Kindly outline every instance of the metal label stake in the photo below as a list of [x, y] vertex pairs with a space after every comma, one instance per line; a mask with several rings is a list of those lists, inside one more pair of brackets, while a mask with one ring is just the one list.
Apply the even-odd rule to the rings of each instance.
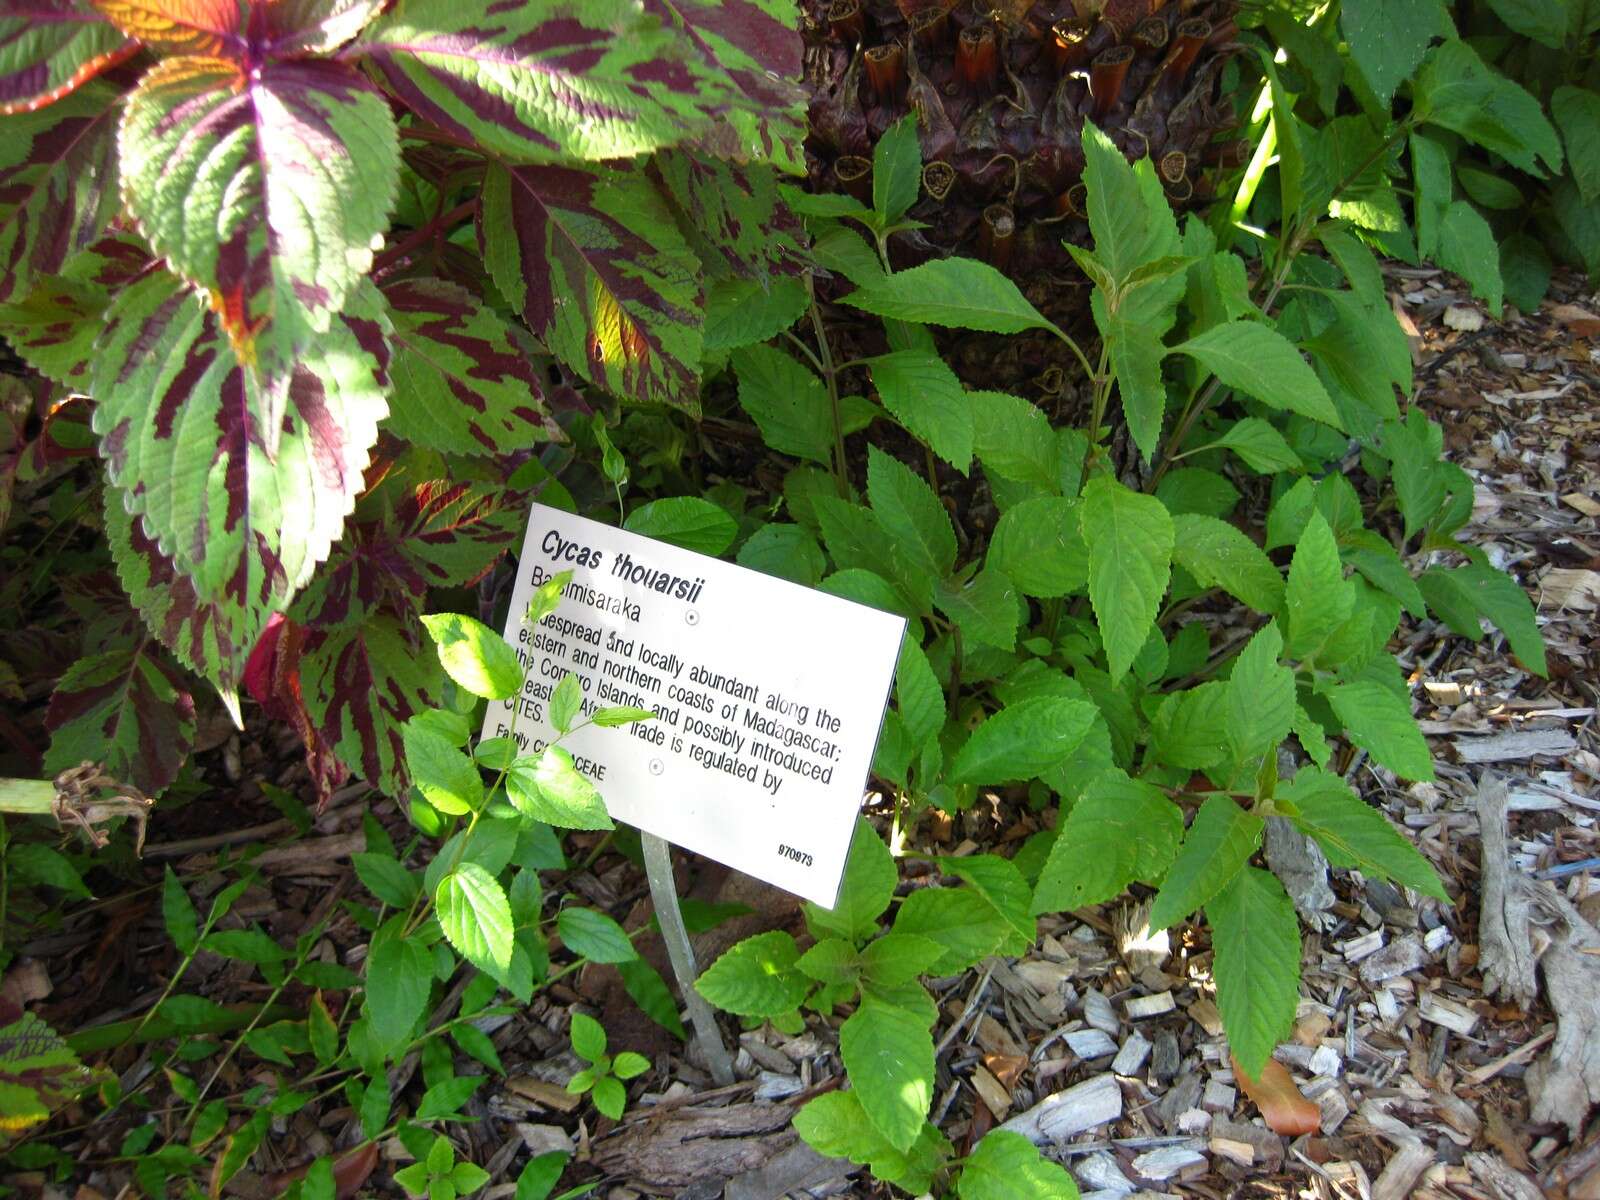
[[694, 984], [698, 974], [692, 947], [680, 909], [670, 858], [670, 847], [667, 841], [648, 832], [641, 831], [642, 849], [653, 905], [672, 967], [689, 1014], [696, 1040], [708, 1064], [714, 1081], [718, 1087], [731, 1085], [734, 1081], [732, 1061], [709, 1003], [696, 991]]

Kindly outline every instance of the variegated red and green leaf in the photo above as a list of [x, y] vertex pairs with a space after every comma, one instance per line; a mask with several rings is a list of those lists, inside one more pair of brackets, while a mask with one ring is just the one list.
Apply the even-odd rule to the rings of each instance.
[[144, 530], [141, 520], [127, 509], [122, 491], [107, 487], [104, 508], [105, 531], [121, 584], [146, 626], [183, 664], [212, 681], [237, 717], [235, 694], [243, 679], [244, 666], [259, 634], [253, 614], [222, 596], [207, 600], [198, 596], [193, 582]]
[[695, 144], [710, 153], [740, 161], [769, 161], [796, 175], [805, 171], [802, 143], [805, 136], [805, 94], [799, 85], [803, 65], [799, 15], [792, 0], [644, 0], [644, 8], [681, 33], [693, 52], [698, 70], [710, 79], [727, 79], [737, 92], [725, 116], [712, 131], [695, 139]]
[[553, 354], [592, 382], [620, 396], [648, 403], [665, 403], [697, 413], [704, 299], [698, 260], [678, 230], [672, 212], [643, 167], [604, 167], [546, 166], [509, 169], [495, 166], [486, 174], [479, 220], [480, 245], [495, 282]]
[[414, 712], [440, 704], [445, 678], [431, 640], [424, 635], [417, 617], [382, 613], [358, 624], [308, 632], [301, 649], [301, 688], [306, 707], [320, 734], [344, 764], [388, 795], [402, 795], [407, 784], [400, 728]]
[[397, 472], [363, 498], [340, 543], [295, 602], [291, 615], [295, 621], [321, 629], [364, 621], [379, 608], [421, 611], [429, 587], [468, 585], [482, 575], [500, 555], [515, 544], [526, 521], [526, 493], [508, 493], [501, 483], [488, 481], [436, 480], [409, 487]]
[[525, 331], [503, 319], [460, 286], [436, 279], [409, 279], [383, 286], [394, 326], [390, 416], [386, 427], [414, 444], [446, 452], [473, 455], [509, 453], [565, 436], [545, 408], [534, 347]]
[[286, 722], [294, 728], [304, 748], [307, 771], [318, 800], [318, 812], [325, 806], [333, 791], [345, 782], [348, 772], [321, 735], [304, 702], [300, 666], [307, 630], [280, 615], [274, 615], [252, 652], [245, 669], [244, 686], [269, 719]]
[[32, 290], [12, 304], [0, 304], [0, 332], [20, 357], [41, 374], [77, 392], [88, 392], [94, 345], [104, 325], [104, 315], [115, 294], [154, 265], [148, 249], [138, 240], [126, 234], [110, 234], [69, 259], [60, 274], [36, 278]]
[[451, 0], [404, 0], [372, 24], [345, 53], [367, 57], [405, 106], [441, 130], [516, 163], [629, 158], [708, 132], [713, 118], [728, 108], [732, 83], [715, 86], [696, 71], [685, 40], [655, 17], [642, 12], [636, 0], [527, 0], [483, 6]]
[[243, 59], [247, 49], [241, 6], [237, 0], [90, 0], [90, 5], [121, 32], [164, 55], [192, 54]]
[[0, 1140], [46, 1121], [54, 1111], [95, 1084], [99, 1076], [83, 1066], [66, 1041], [37, 1015], [23, 1010], [10, 996], [0, 996]]
[[24, 297], [38, 276], [60, 272], [69, 257], [98, 238], [116, 213], [119, 202], [117, 185], [115, 92], [103, 84], [92, 84], [39, 111], [0, 119], [0, 306]]
[[147, 74], [125, 108], [119, 138], [125, 203], [154, 249], [181, 275], [206, 292], [241, 360], [276, 382], [330, 324], [371, 265], [375, 243], [386, 228], [398, 181], [397, 132], [387, 103], [375, 87], [349, 66], [331, 61], [269, 62], [248, 72], [220, 58], [169, 58]]
[[191, 581], [196, 602], [214, 607], [209, 642], [185, 658], [185, 637], [168, 644], [227, 693], [235, 689], [246, 658], [270, 615], [283, 610], [336, 540], [363, 484], [363, 472], [386, 409], [387, 325], [381, 298], [370, 285], [354, 294], [351, 307], [306, 349], [287, 384], [275, 455], [267, 449], [270, 414], [254, 374], [243, 367], [211, 314], [173, 277], [164, 273], [145, 277], [124, 291], [108, 311], [94, 370], [95, 425], [111, 479], [142, 518], [143, 528]]
[[803, 224], [779, 196], [776, 169], [763, 164], [741, 164], [699, 157], [677, 149], [656, 155], [651, 166], [683, 218], [679, 224], [711, 278], [742, 277], [764, 282], [774, 274], [799, 274], [806, 262]]
[[[96, 12], [87, 0], [7, 0], [0, 14], [0, 115], [32, 111], [55, 103], [95, 76], [135, 53], [139, 46]], [[0, 144], [10, 137], [6, 122], [0, 122]]]
[[79, 658], [61, 678], [51, 698], [45, 722], [53, 736], [43, 762], [46, 773], [54, 774], [87, 761], [102, 763], [107, 773], [153, 797], [172, 783], [194, 744], [195, 712], [190, 682], [153, 639], [143, 638], [133, 644]]
[[256, 5], [252, 12], [252, 21], [260, 20], [264, 27], [261, 38], [268, 58], [281, 58], [304, 54], [329, 54], [356, 36], [386, 5], [389, 0], [272, 0], [271, 4]]

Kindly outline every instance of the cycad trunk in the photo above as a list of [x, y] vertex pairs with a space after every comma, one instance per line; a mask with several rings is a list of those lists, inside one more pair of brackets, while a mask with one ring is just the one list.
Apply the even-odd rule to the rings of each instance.
[[811, 96], [808, 160], [811, 190], [869, 197], [872, 148], [892, 122], [908, 111], [917, 111], [924, 166], [921, 196], [909, 215], [928, 228], [896, 238], [896, 253], [908, 262], [955, 252], [981, 256], [1028, 285], [1064, 281], [1078, 275], [1061, 242], [1087, 242], [1080, 128], [1092, 119], [1133, 159], [1148, 153], [1175, 209], [1196, 204], [1209, 193], [1207, 171], [1237, 153], [1235, 144], [1216, 140], [1235, 120], [1218, 102], [1219, 78], [1234, 43], [1233, 0], [958, 0], [805, 0], [806, 83]]

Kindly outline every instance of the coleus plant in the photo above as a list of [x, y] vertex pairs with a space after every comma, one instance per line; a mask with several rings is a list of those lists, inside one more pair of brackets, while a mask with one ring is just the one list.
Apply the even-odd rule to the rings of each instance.
[[530, 488], [547, 483], [533, 450], [564, 437], [556, 412], [585, 408], [568, 379], [637, 401], [698, 410], [705, 282], [733, 276], [759, 282], [799, 267], [798, 223], [777, 197], [778, 170], [797, 167], [802, 128], [794, 8], [782, 0], [241, 0], [19, 0], [0, 13], [0, 334], [65, 397], [87, 395], [105, 472], [104, 525], [123, 590], [139, 615], [64, 677], [51, 706], [48, 770], [90, 755], [152, 794], [171, 783], [193, 737], [188, 667], [216, 686], [236, 719], [242, 685], [300, 728], [320, 787], [353, 770], [393, 793], [405, 781], [400, 724], [436, 699], [444, 675], [417, 619], [427, 590], [475, 581], [512, 539]]

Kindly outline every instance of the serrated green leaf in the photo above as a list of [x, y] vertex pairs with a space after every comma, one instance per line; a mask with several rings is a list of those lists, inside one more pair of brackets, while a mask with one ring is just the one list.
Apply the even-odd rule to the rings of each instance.
[[883, 987], [893, 987], [910, 982], [931, 969], [944, 956], [944, 947], [936, 940], [919, 934], [896, 931], [882, 935], [870, 942], [860, 954], [861, 971], [874, 984]]
[[721, 279], [708, 288], [703, 347], [707, 353], [758, 345], [788, 329], [806, 310], [810, 301], [805, 285], [798, 278], [783, 277], [765, 283], [749, 279]]
[[1567, 160], [1571, 174], [1584, 201], [1591, 204], [1600, 198], [1600, 92], [1567, 84], [1556, 88], [1551, 97], [1551, 112], [1564, 140]]
[[1434, 778], [1432, 755], [1407, 702], [1380, 684], [1363, 679], [1350, 683], [1333, 684], [1328, 693], [1328, 699], [1352, 742], [1366, 750], [1380, 763], [1407, 779], [1430, 780]]
[[1294, 344], [1267, 324], [1251, 321], [1232, 321], [1213, 327], [1173, 348], [1172, 352], [1192, 357], [1224, 383], [1279, 410], [1294, 412], [1337, 428], [1343, 428], [1339, 414], [1326, 390]]
[[1012, 1200], [1023, 1195], [1032, 1200], [1078, 1200], [1079, 1192], [1073, 1178], [1065, 1168], [1042, 1157], [1040, 1151], [1023, 1135], [1003, 1129], [995, 1129], [985, 1134], [965, 1163], [957, 1183], [957, 1194], [961, 1200]]
[[868, 1165], [874, 1175], [914, 1195], [926, 1193], [935, 1175], [952, 1151], [947, 1139], [926, 1121], [909, 1151], [897, 1151], [866, 1116], [856, 1092], [833, 1092], [812, 1099], [794, 1116], [794, 1127], [812, 1148], [829, 1157], [842, 1157]]
[[1285, 607], [1289, 632], [1288, 644], [1291, 655], [1301, 659], [1314, 655], [1340, 625], [1350, 617], [1354, 602], [1353, 591], [1344, 578], [1341, 561], [1332, 530], [1320, 512], [1312, 512], [1299, 538], [1291, 563], [1285, 594]]
[[1005, 575], [1026, 595], [1048, 598], [1078, 594], [1086, 588], [1089, 574], [1089, 553], [1080, 522], [1080, 501], [1052, 496], [1027, 498], [1011, 506], [1001, 516], [992, 535], [986, 561]]
[[1210, 902], [1238, 873], [1260, 844], [1265, 822], [1225, 795], [1211, 795], [1203, 802], [1152, 905], [1149, 926], [1153, 931], [1163, 929]]
[[1011, 929], [1009, 953], [1026, 953], [1037, 938], [1037, 926], [1031, 912], [1031, 890], [1026, 879], [1012, 861], [993, 854], [981, 854], [962, 857], [946, 857], [939, 860], [941, 870], [962, 880], [992, 905]]
[[1441, 266], [1463, 276], [1471, 286], [1474, 294], [1484, 301], [1492, 315], [1499, 315], [1503, 297], [1503, 284], [1500, 272], [1497, 239], [1487, 220], [1466, 200], [1455, 200], [1445, 210], [1439, 224], [1436, 258]]
[[1227, 731], [1236, 759], [1244, 759], [1272, 753], [1288, 735], [1293, 724], [1296, 701], [1294, 672], [1278, 662], [1284, 646], [1275, 622], [1270, 622], [1254, 635], [1235, 659], [1228, 682], [1227, 705]]
[[1495, 153], [1529, 174], [1542, 177], [1541, 158], [1551, 171], [1558, 171], [1564, 158], [1559, 136], [1530, 92], [1486, 65], [1466, 41], [1449, 40], [1434, 49], [1416, 76], [1412, 89], [1414, 122], [1440, 125]]
[[498, 633], [473, 618], [457, 613], [425, 614], [421, 620], [438, 649], [439, 659], [447, 674], [458, 684], [476, 696], [492, 700], [508, 700], [520, 691], [523, 680], [523, 669], [514, 649]]
[[401, 1045], [424, 1012], [433, 981], [432, 960], [428, 950], [415, 939], [381, 935], [372, 940], [366, 966], [366, 985], [364, 1003], [372, 1036], [386, 1052]]
[[493, 875], [475, 862], [465, 861], [441, 881], [434, 896], [441, 929], [458, 952], [480, 969], [498, 978], [505, 975], [510, 966], [515, 928], [506, 895]]
[[1293, 451], [1281, 433], [1269, 423], [1259, 418], [1244, 418], [1234, 423], [1216, 444], [1232, 450], [1255, 472], [1269, 475], [1287, 471], [1298, 472], [1305, 468], [1300, 456]]
[[604, 1029], [597, 1020], [582, 1013], [574, 1012], [570, 1026], [570, 1038], [574, 1051], [585, 1060], [591, 1063], [597, 1063], [606, 1052], [607, 1038]]
[[1209, 516], [1186, 513], [1173, 516], [1174, 540], [1173, 561], [1191, 573], [1203, 587], [1221, 587], [1257, 611], [1270, 614], [1278, 611], [1283, 602], [1284, 582], [1279, 569], [1249, 537], [1233, 525]]
[[1167, 588], [1175, 537], [1172, 519], [1159, 499], [1134, 493], [1110, 477], [1099, 476], [1085, 484], [1080, 512], [1081, 529], [1089, 551], [1088, 590], [1105, 646], [1113, 682], [1121, 679], [1146, 641]]
[[1017, 333], [1028, 329], [1048, 327], [1048, 322], [1026, 299], [1012, 281], [991, 266], [971, 257], [941, 258], [872, 280], [843, 298], [844, 302], [880, 317], [996, 333]]
[[947, 575], [954, 564], [957, 549], [955, 533], [948, 514], [930, 486], [901, 462], [873, 446], [868, 446], [867, 492], [874, 513], [887, 534], [894, 539], [915, 568], [937, 577]]
[[1014, 585], [1000, 570], [987, 566], [964, 585], [941, 580], [937, 585], [932, 600], [933, 605], [957, 624], [972, 643], [1009, 651], [1015, 646], [1017, 624], [1020, 618], [1017, 593]]
[[719, 556], [731, 545], [738, 533], [738, 525], [726, 510], [700, 497], [684, 496], [659, 499], [638, 506], [629, 513], [623, 527], [630, 531], [709, 556]]
[[415, 875], [390, 856], [379, 853], [358, 853], [351, 856], [357, 876], [372, 894], [385, 903], [400, 909], [408, 908], [419, 892], [419, 881]]
[[614, 919], [596, 910], [582, 907], [565, 907], [557, 916], [557, 932], [563, 943], [570, 951], [594, 962], [612, 964], [626, 962], [639, 956], [627, 934]]
[[919, 192], [922, 164], [916, 114], [906, 114], [889, 127], [878, 140], [873, 153], [872, 182], [874, 210], [885, 225], [895, 224], [915, 202]]
[[792, 936], [780, 929], [743, 939], [725, 952], [696, 980], [695, 988], [708, 1001], [719, 1008], [742, 1016], [759, 1017], [778, 1016], [797, 1008], [812, 986], [805, 973], [798, 969], [799, 952]]
[[808, 902], [805, 907], [807, 923], [815, 936], [836, 936], [857, 945], [876, 933], [879, 918], [888, 907], [899, 879], [894, 861], [882, 839], [864, 818], [857, 818], [838, 899], [830, 910]]
[[756, 423], [766, 444], [774, 450], [824, 465], [831, 463], [834, 441], [828, 394], [818, 376], [784, 352], [767, 346], [752, 346], [734, 353], [732, 360], [738, 383], [738, 396], [741, 407]]
[[1183, 831], [1182, 812], [1156, 788], [1132, 779], [1119, 771], [1109, 771], [1095, 777], [1072, 808], [1053, 843], [1038, 880], [1030, 909], [1034, 913], [1058, 912], [1101, 903], [1116, 896], [1135, 880], [1150, 882], [1160, 878], [1175, 858]]
[[961, 971], [995, 951], [1011, 936], [1012, 929], [996, 907], [971, 889], [927, 887], [916, 890], [903, 900], [897, 911], [894, 928], [897, 933], [918, 934], [938, 942], [945, 953], [929, 967], [932, 974], [945, 975]]
[[1273, 1049], [1292, 1029], [1298, 1001], [1300, 942], [1298, 921], [1293, 905], [1278, 880], [1268, 872], [1247, 866], [1205, 905], [1212, 930], [1217, 1001], [1233, 1055], [1251, 1076], [1258, 1076]]
[[987, 718], [970, 735], [955, 756], [945, 777], [952, 782], [992, 784], [1032, 778], [1070, 757], [1088, 733], [1096, 715], [1096, 708], [1086, 701], [1054, 697], [1041, 697], [1006, 706]]
[[1302, 767], [1292, 780], [1280, 788], [1278, 796], [1292, 806], [1289, 816], [1302, 832], [1316, 840], [1335, 867], [1350, 867], [1399, 883], [1448, 902], [1448, 897], [1435, 870], [1410, 842], [1379, 811], [1362, 800], [1341, 777], [1316, 767]]
[[188, 955], [193, 953], [199, 943], [198, 917], [191, 900], [170, 866], [165, 866], [164, 871], [162, 901], [163, 920], [169, 937], [181, 954]]
[[974, 451], [986, 471], [1017, 482], [1033, 484], [1054, 491], [1058, 488], [1057, 460], [1050, 423], [1044, 412], [1028, 400], [1007, 393], [978, 391], [966, 393], [974, 415]]
[[827, 985], [840, 985], [853, 983], [858, 977], [861, 969], [861, 955], [852, 944], [838, 937], [828, 937], [819, 940], [799, 957], [796, 964], [799, 970], [810, 978]]
[[929, 1028], [918, 1016], [897, 1006], [882, 1002], [865, 995], [852, 1016], [840, 1027], [840, 1053], [853, 1085], [852, 1094], [856, 1096], [866, 1117], [891, 1146], [903, 1152], [909, 1151], [922, 1131], [932, 1100], [934, 1065], [933, 1042]]
[[[957, 376], [936, 353], [920, 350], [898, 350], [868, 360], [872, 379], [885, 409], [901, 424], [939, 456], [965, 474], [972, 459], [974, 431], [973, 410]], [[938, 260], [948, 262], [972, 260]]]
[[401, 729], [408, 770], [415, 785], [436, 809], [449, 815], [464, 815], [476, 810], [483, 802], [484, 789], [478, 767], [468, 755], [427, 726], [408, 721]]
[[1170, 695], [1163, 700], [1152, 721], [1150, 742], [1152, 751], [1161, 761], [1193, 770], [1202, 770], [1218, 766], [1229, 754], [1231, 747], [1226, 721], [1218, 721], [1219, 713], [1226, 711], [1228, 692], [1227, 683], [1212, 681]]
[[930, 742], [944, 726], [946, 715], [944, 694], [921, 646], [909, 631], [903, 638], [895, 676], [895, 693], [897, 706], [907, 735], [915, 749], [919, 749]]
[[1379, 0], [1352, 0], [1341, 6], [1340, 25], [1352, 57], [1380, 103], [1386, 108], [1396, 88], [1421, 62], [1433, 36], [1450, 36], [1455, 29], [1441, 0], [1420, 0], [1413, 4], [1398, 6]]

